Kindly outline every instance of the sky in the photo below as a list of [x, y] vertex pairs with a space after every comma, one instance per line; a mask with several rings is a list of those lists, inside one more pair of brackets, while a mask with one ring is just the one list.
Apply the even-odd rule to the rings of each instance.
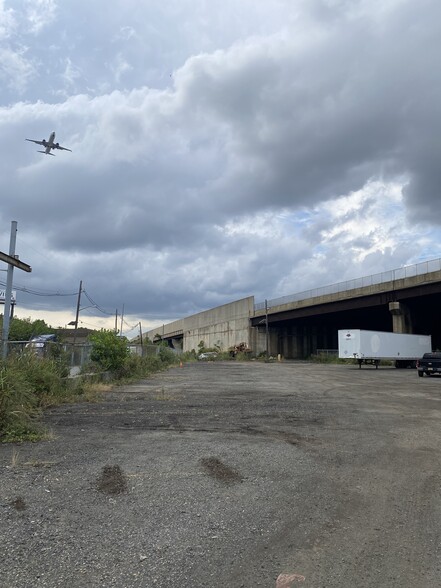
[[[33, 269], [31, 273], [14, 270], [14, 288], [17, 292], [16, 317], [44, 318], [53, 327], [68, 325], [75, 317], [81, 281], [79, 327], [112, 328], [116, 323], [129, 338], [158, 325], [254, 294], [257, 302], [441, 257], [441, 209], [439, 202], [441, 179], [441, 3], [437, 0], [172, 0], [0, 0], [0, 251], [9, 252], [11, 221], [17, 221], [16, 254]], [[39, 146], [24, 139], [47, 139], [53, 130], [59, 143], [73, 151], [57, 151], [52, 158], [38, 152]], [[6, 264], [1, 263], [0, 289], [6, 281]]]

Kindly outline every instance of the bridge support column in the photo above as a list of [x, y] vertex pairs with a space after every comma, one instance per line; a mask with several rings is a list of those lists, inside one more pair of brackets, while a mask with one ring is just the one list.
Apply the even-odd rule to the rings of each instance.
[[278, 342], [277, 353], [281, 355], [282, 357], [287, 358], [291, 358], [292, 348], [292, 340], [291, 342], [292, 337], [290, 328], [285, 326], [279, 330], [278, 337]]
[[389, 310], [392, 315], [393, 327], [393, 332], [395, 333], [408, 334], [412, 333], [412, 324], [410, 312], [407, 306], [400, 302], [389, 302]]
[[290, 328], [290, 330], [287, 348], [287, 351], [285, 352], [285, 356], [294, 359], [303, 357], [303, 332], [302, 327], [294, 326]]

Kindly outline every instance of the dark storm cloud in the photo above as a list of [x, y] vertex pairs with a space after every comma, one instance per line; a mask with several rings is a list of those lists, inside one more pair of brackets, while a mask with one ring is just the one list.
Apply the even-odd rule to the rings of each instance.
[[[430, 164], [434, 147], [438, 147], [441, 96], [437, 60], [440, 50], [439, 26], [441, 7], [431, 2], [424, 2], [426, 10], [404, 2], [379, 27], [368, 17], [334, 23], [322, 29], [317, 42], [300, 48], [290, 39], [273, 38], [273, 43], [252, 43], [225, 53], [191, 59], [177, 76], [177, 87], [197, 109], [216, 118], [230, 133], [229, 151], [231, 163], [220, 183], [219, 193], [230, 185], [239, 186], [241, 195], [238, 206], [267, 205], [269, 198], [274, 205], [295, 205], [330, 198], [359, 188], [371, 177], [389, 178], [412, 172], [411, 183], [421, 175], [434, 190], [438, 182], [437, 169]], [[426, 185], [424, 193], [417, 196], [410, 185], [408, 193], [413, 198], [430, 198], [433, 193]]]
[[[432, 73], [439, 43], [435, 26], [427, 22], [424, 11], [411, 10], [406, 2], [379, 26], [374, 27], [371, 18], [365, 17], [321, 27], [315, 41], [302, 46], [285, 35], [238, 44], [228, 51], [193, 58], [175, 75], [176, 91], [154, 96], [147, 90], [135, 100], [132, 96], [114, 95], [101, 101], [107, 112], [100, 112], [99, 99], [92, 108], [100, 120], [94, 122], [96, 137], [89, 130], [84, 134], [97, 150], [98, 160], [106, 158], [98, 174], [77, 174], [74, 184], [80, 199], [89, 194], [89, 201], [97, 210], [111, 208], [116, 219], [132, 221], [131, 211], [142, 210], [145, 202], [153, 208], [153, 222], [161, 235], [170, 226], [192, 223], [221, 221], [233, 214], [242, 214], [252, 209], [309, 204], [334, 197], [360, 188], [371, 178], [389, 179], [408, 174], [411, 181], [406, 193], [410, 199], [429, 199], [436, 193], [437, 175], [432, 154], [438, 143], [427, 123], [432, 119], [436, 130], [441, 95]], [[165, 220], [155, 213], [155, 201], [169, 202]], [[416, 195], [414, 181], [424, 185], [424, 193]], [[125, 153], [129, 161], [125, 169], [118, 167]], [[78, 137], [77, 149], [89, 148]], [[110, 229], [110, 217], [101, 224]], [[89, 150], [86, 157], [94, 159], [93, 151]], [[145, 146], [145, 161], [139, 154]]]
[[[391, 241], [399, 242], [396, 226], [388, 225], [392, 241], [374, 224], [379, 206], [393, 207], [386, 190], [383, 202], [376, 193], [359, 201], [356, 210], [333, 216], [328, 204], [377, 180], [404, 184], [410, 223], [440, 223], [436, 205], [440, 182], [439, 166], [441, 105], [439, 66], [441, 5], [433, 0], [369, 2], [344, 1], [276, 2], [255, 9], [249, 23], [241, 26], [242, 15], [252, 6], [249, 1], [225, 4], [223, 10], [201, 3], [202, 16], [187, 13], [191, 3], [155, 4], [151, 17], [139, 1], [102, 14], [102, 27], [96, 26], [97, 5], [81, 2], [84, 12], [59, 4], [55, 15], [49, 11], [42, 31], [51, 36], [50, 48], [37, 32], [34, 56], [17, 51], [14, 71], [0, 111], [3, 151], [0, 161], [1, 189], [5, 196], [0, 213], [3, 228], [14, 218], [26, 243], [22, 254], [33, 257], [34, 275], [22, 279], [43, 289], [51, 284], [72, 290], [82, 278], [103, 306], [114, 308], [124, 299], [136, 311], [187, 313], [254, 293], [258, 299], [281, 290], [283, 294], [362, 270], [347, 263], [347, 256], [365, 251], [365, 271], [392, 263], [399, 265], [413, 255], [403, 236], [398, 256]], [[23, 139], [47, 137], [51, 130], [74, 153], [60, 152], [55, 159], [34, 153], [39, 148]], [[315, 214], [303, 229], [288, 229], [276, 214], [293, 215], [322, 206], [327, 214]], [[28, 101], [9, 103], [21, 68], [25, 75], [19, 96]], [[224, 14], [233, 15], [231, 30], [222, 34]], [[361, 236], [354, 233], [356, 221], [370, 226]], [[3, 36], [11, 57], [15, 46], [10, 37]], [[341, 231], [332, 232], [332, 223], [340, 223]]]

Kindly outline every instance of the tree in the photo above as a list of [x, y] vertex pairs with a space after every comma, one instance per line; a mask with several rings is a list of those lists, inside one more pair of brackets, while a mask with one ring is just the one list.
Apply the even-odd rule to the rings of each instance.
[[[32, 321], [31, 318], [21, 319], [15, 317], [14, 316], [10, 322], [9, 331], [9, 341], [28, 341], [33, 336], [44, 334], [55, 333], [55, 330], [48, 326], [44, 320], [39, 319]], [[3, 315], [0, 318], [0, 325], [3, 326]]]

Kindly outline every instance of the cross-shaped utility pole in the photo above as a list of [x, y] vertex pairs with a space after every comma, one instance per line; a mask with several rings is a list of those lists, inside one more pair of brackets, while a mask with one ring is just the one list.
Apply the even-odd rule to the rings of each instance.
[[13, 273], [13, 268], [16, 267], [27, 272], [31, 272], [32, 268], [28, 265], [18, 260], [18, 259], [15, 255], [15, 251], [17, 227], [17, 221], [11, 221], [11, 231], [10, 240], [9, 255], [8, 255], [0, 251], [0, 260], [4, 261], [8, 264], [7, 277], [4, 306], [2, 337], [2, 355], [4, 359], [7, 357], [8, 351], [9, 325], [10, 321], [10, 309], [12, 293]]

